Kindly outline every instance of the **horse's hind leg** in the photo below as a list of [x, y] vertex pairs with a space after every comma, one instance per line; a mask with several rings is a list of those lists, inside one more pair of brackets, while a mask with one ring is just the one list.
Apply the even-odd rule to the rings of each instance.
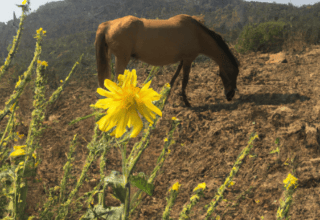
[[185, 62], [183, 66], [183, 74], [182, 91], [182, 96], [186, 106], [188, 107], [192, 107], [191, 106], [187, 99], [186, 92], [186, 87], [188, 83], [190, 70], [191, 68], [191, 62]]
[[176, 71], [176, 72], [172, 78], [170, 84], [171, 88], [171, 90], [173, 86], [175, 81], [179, 74], [181, 70], [183, 63], [183, 61], [180, 61], [180, 63]]
[[118, 78], [119, 73], [120, 74], [124, 74], [125, 69], [128, 64], [130, 60], [130, 56], [123, 56], [119, 57], [116, 57], [115, 61], [116, 65], [115, 77], [113, 81], [116, 82], [117, 82]]

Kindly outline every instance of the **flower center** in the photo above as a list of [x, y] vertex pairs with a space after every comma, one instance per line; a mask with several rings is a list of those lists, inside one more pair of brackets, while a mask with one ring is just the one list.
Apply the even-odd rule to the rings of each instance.
[[131, 86], [129, 86], [125, 88], [123, 101], [122, 108], [128, 109], [134, 105], [135, 105], [139, 98], [138, 92], [140, 91], [140, 88], [129, 85]]

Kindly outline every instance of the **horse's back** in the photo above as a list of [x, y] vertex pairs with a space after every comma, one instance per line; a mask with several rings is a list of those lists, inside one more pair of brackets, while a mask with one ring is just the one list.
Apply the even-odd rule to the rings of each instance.
[[182, 14], [170, 18], [166, 20], [149, 19], [139, 18], [132, 16], [127, 16], [110, 21], [109, 21], [106, 33], [106, 40], [112, 52], [117, 56], [126, 53], [152, 65], [166, 65], [170, 63], [174, 63], [179, 61], [183, 58], [187, 58], [194, 59], [200, 51], [199, 46], [198, 29], [194, 19], [192, 16]]
[[145, 57], [144, 61], [154, 65], [151, 60], [159, 61], [156, 65], [164, 65], [168, 64], [169, 59], [171, 64], [177, 62], [182, 59], [187, 58], [193, 59], [199, 52], [199, 45], [198, 30], [196, 26], [192, 21], [192, 17], [188, 15], [181, 14], [170, 18], [166, 20], [154, 20], [140, 19], [143, 23], [143, 28], [139, 29], [137, 33], [136, 43], [135, 45], [141, 56]]
[[140, 18], [130, 15], [100, 24], [104, 24], [107, 26], [109, 35], [116, 34], [117, 32], [121, 32], [135, 29], [139, 29], [140, 32], [144, 30], [149, 31], [154, 31], [155, 28], [157, 31], [162, 32], [165, 30], [170, 31], [174, 29], [181, 31], [190, 29], [194, 25], [192, 22], [193, 18], [197, 20], [198, 16], [190, 16], [185, 14], [181, 14], [170, 18], [166, 20], [150, 19]]
[[133, 28], [137, 28], [137, 24], [141, 23], [140, 19], [134, 16], [129, 15], [124, 17], [109, 21], [108, 22], [106, 28], [107, 28], [106, 33], [109, 35], [117, 34], [121, 33], [125, 31], [131, 31], [135, 29]]

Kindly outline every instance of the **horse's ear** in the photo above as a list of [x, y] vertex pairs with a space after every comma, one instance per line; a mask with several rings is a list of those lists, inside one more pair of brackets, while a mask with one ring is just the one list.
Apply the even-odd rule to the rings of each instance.
[[202, 24], [204, 25], [205, 21], [204, 19], [205, 15], [202, 15], [202, 14], [198, 16], [195, 15], [191, 17], [196, 20]]
[[201, 14], [199, 17], [199, 22], [203, 24], [205, 23], [205, 19], [203, 18], [206, 16]]

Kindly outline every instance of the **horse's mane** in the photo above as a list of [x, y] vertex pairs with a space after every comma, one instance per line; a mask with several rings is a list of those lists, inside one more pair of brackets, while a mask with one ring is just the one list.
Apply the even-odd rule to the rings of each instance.
[[225, 41], [222, 39], [221, 35], [218, 34], [208, 28], [207, 27], [192, 16], [192, 20], [199, 26], [216, 41], [221, 48], [226, 54], [229, 58], [234, 66], [239, 67], [240, 63], [237, 58], [233, 55]]

